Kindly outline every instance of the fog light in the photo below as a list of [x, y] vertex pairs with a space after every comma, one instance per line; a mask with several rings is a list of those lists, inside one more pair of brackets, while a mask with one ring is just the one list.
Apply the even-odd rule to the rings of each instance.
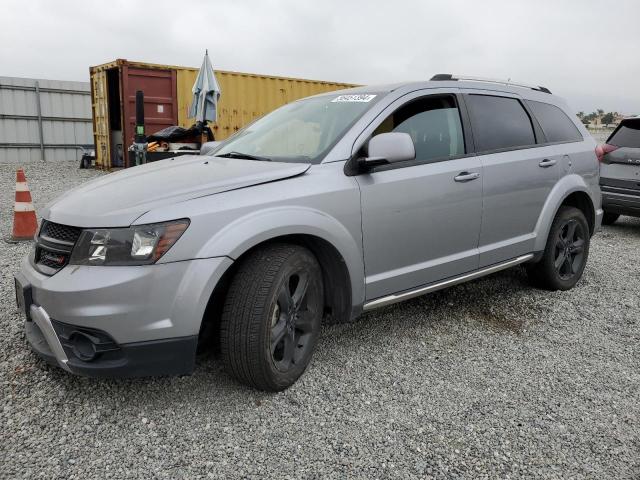
[[82, 332], [74, 331], [69, 338], [73, 353], [81, 360], [86, 361], [91, 361], [95, 359], [97, 355], [95, 344], [97, 340]]

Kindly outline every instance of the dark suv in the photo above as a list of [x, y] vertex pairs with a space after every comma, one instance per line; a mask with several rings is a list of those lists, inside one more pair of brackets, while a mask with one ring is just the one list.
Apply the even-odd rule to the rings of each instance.
[[607, 140], [605, 144], [598, 147], [597, 153], [601, 163], [600, 173], [601, 177], [600, 181], [602, 194], [602, 203], [604, 212], [603, 224], [609, 225], [614, 223], [621, 215], [640, 217], [640, 116], [622, 120], [618, 126]]

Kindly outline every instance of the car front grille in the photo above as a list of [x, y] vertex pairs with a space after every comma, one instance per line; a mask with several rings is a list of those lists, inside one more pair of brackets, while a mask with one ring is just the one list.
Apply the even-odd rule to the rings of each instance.
[[39, 236], [47, 237], [52, 240], [63, 242], [68, 242], [74, 245], [81, 233], [81, 229], [77, 227], [67, 226], [51, 222], [44, 220]]
[[35, 257], [34, 259], [36, 268], [42, 273], [49, 275], [53, 275], [68, 264], [73, 248], [81, 233], [81, 229], [77, 227], [63, 225], [44, 220], [36, 240]]

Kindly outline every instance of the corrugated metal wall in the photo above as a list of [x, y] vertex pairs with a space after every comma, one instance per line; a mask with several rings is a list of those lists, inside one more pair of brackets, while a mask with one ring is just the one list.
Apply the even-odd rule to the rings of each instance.
[[41, 161], [44, 155], [44, 161], [79, 160], [83, 151], [76, 147], [83, 146], [93, 149], [93, 145], [90, 83], [86, 82], [43, 80], [0, 76], [0, 163]]

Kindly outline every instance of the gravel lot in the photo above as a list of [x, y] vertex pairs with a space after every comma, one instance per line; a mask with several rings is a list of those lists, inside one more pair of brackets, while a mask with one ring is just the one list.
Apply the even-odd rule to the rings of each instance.
[[[640, 268], [640, 219], [624, 218], [595, 237], [584, 279], [571, 292], [551, 293], [530, 289], [520, 268], [368, 314], [352, 324], [325, 327], [313, 363], [300, 382], [282, 394], [265, 394], [240, 386], [226, 376], [216, 359], [204, 359], [191, 377], [103, 381], [75, 377], [48, 366], [27, 349], [21, 316], [15, 311], [12, 274], [30, 245], [0, 243], [0, 376], [2, 405], [0, 409], [0, 477], [5, 478], [336, 478], [640, 478]], [[67, 188], [100, 174], [76, 169], [76, 162], [30, 165], [25, 170], [37, 209]], [[0, 237], [8, 237], [11, 227], [16, 165], [0, 165]]]

